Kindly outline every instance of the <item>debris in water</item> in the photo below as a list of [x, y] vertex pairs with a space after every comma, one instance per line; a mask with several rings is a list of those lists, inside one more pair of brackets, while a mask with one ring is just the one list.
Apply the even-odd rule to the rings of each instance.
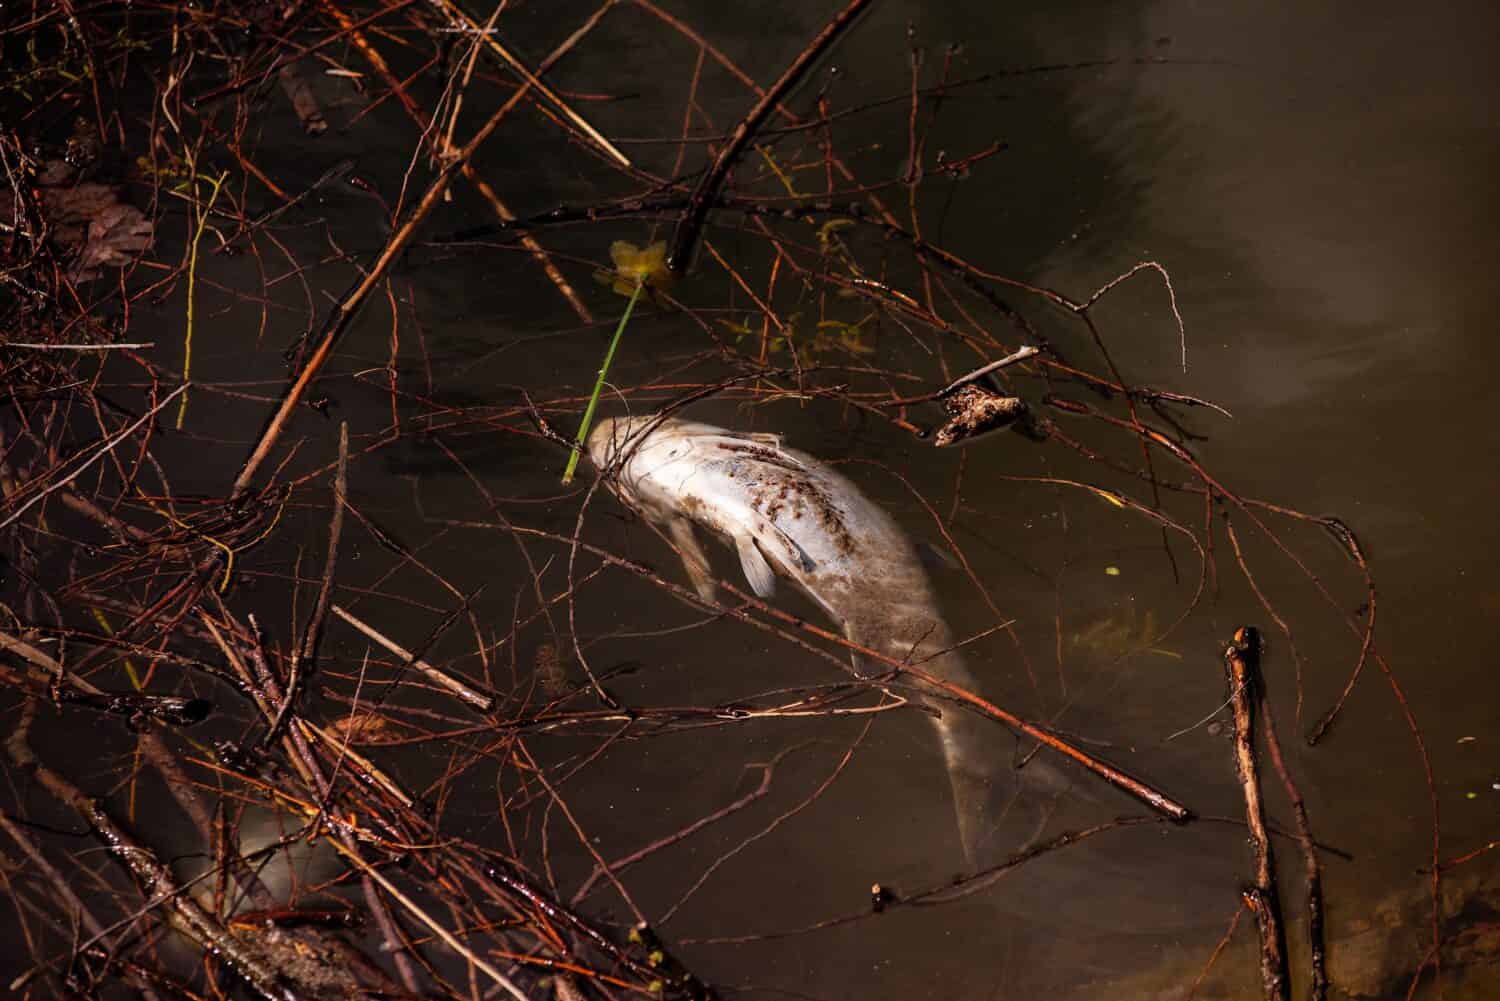
[[943, 398], [943, 405], [950, 418], [934, 435], [934, 446], [941, 447], [955, 445], [991, 431], [1001, 429], [1024, 417], [1027, 410], [1025, 403], [1018, 397], [1005, 396], [976, 383], [970, 383], [959, 387]]
[[316, 136], [326, 131], [327, 123], [307, 81], [299, 71], [297, 62], [289, 62], [282, 66], [278, 72], [278, 82], [283, 92], [287, 96], [298, 119], [307, 135]]
[[[68, 275], [73, 282], [84, 282], [100, 278], [104, 267], [120, 267], [131, 263], [152, 245], [154, 233], [152, 224], [139, 209], [124, 202], [118, 189], [108, 184], [90, 181], [70, 185], [44, 186], [37, 189], [38, 198], [48, 223], [50, 240], [63, 250], [78, 253]], [[0, 225], [20, 227], [14, 193], [0, 191]]]

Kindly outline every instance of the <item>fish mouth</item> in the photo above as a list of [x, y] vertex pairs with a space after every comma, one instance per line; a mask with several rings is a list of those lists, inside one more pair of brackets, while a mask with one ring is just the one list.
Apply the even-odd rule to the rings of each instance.
[[628, 451], [636, 447], [643, 441], [648, 428], [654, 419], [650, 417], [616, 417], [601, 419], [590, 432], [585, 447], [588, 457], [598, 470], [604, 471], [617, 464]]

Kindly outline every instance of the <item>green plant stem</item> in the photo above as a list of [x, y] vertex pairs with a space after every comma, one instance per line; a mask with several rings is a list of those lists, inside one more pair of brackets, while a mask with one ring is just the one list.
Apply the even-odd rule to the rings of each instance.
[[[197, 222], [190, 246], [187, 289], [186, 324], [184, 352], [183, 383], [188, 383], [190, 376], [194, 322], [195, 284], [198, 249], [210, 212], [228, 175], [226, 170], [216, 179], [208, 178], [212, 190], [206, 206], [199, 206]], [[189, 397], [184, 393], [181, 398], [175, 424], [176, 430], [182, 430]], [[196, 178], [196, 171], [191, 169], [191, 175]], [[196, 195], [196, 183], [193, 189]]]
[[607, 375], [618, 345], [635, 306], [645, 285], [644, 279], [638, 279], [630, 299], [607, 349], [593, 390], [585, 410], [575, 442], [575, 448], [570, 457], [562, 479], [564, 486], [572, 482]]

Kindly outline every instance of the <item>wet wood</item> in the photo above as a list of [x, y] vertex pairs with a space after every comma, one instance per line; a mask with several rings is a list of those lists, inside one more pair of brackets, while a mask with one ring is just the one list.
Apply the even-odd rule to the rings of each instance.
[[1253, 855], [1253, 885], [1243, 891], [1244, 902], [1255, 916], [1259, 933], [1262, 988], [1265, 1001], [1289, 1001], [1289, 982], [1286, 947], [1275, 874], [1274, 853], [1266, 824], [1254, 742], [1255, 707], [1259, 689], [1259, 636], [1251, 626], [1239, 629], [1224, 654], [1234, 721], [1234, 744], [1236, 768], [1246, 806], [1246, 815]]

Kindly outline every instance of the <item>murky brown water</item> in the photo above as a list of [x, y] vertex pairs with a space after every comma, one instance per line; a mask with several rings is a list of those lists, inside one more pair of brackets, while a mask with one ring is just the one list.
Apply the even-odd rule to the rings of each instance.
[[[970, 87], [947, 99], [929, 147], [960, 156], [1002, 139], [1010, 148], [949, 190], [935, 180], [923, 219], [929, 236], [981, 266], [1079, 298], [1146, 258], [1168, 267], [1187, 331], [1187, 372], [1161, 282], [1143, 274], [1110, 295], [1096, 317], [1128, 380], [1212, 399], [1235, 415], [1188, 414], [1196, 454], [1234, 491], [1348, 522], [1371, 554], [1379, 590], [1379, 645], [1403, 685], [1432, 757], [1447, 857], [1495, 837], [1499, 689], [1486, 627], [1500, 608], [1493, 572], [1497, 431], [1490, 420], [1495, 187], [1500, 151], [1493, 7], [1109, 5], [992, 10], [985, 4], [888, 2], [862, 22], [834, 59], [844, 71], [833, 98], [845, 106], [904, 92], [908, 20], [934, 74], [947, 42], [962, 41], [955, 75], [1087, 62]], [[1114, 832], [1048, 857], [956, 904], [894, 911], [827, 930], [780, 934], [866, 908], [872, 881], [910, 891], [963, 870], [940, 761], [923, 720], [887, 713], [861, 736], [867, 718], [766, 720], [648, 735], [628, 731], [561, 789], [596, 851], [615, 859], [726, 805], [759, 783], [758, 764], [779, 759], [767, 798], [621, 875], [633, 899], [696, 972], [743, 997], [984, 998], [1070, 997], [1153, 968], [1196, 972], [1234, 912], [1249, 863], [1241, 829], [1213, 823]], [[1217, 587], [1175, 633], [1152, 636], [1191, 601], [1198, 565], [1179, 540], [1169, 562], [1156, 529], [1088, 496], [1012, 477], [1077, 478], [1149, 494], [1066, 451], [1006, 434], [948, 453], [824, 402], [748, 406], [720, 397], [690, 413], [724, 425], [782, 432], [795, 447], [837, 461], [921, 540], [942, 542], [932, 518], [883, 463], [953, 518], [950, 531], [1019, 638], [985, 637], [969, 656], [994, 701], [1057, 723], [1209, 817], [1242, 814], [1227, 742], [1199, 726], [1224, 700], [1218, 645], [1241, 623], [1260, 624], [1270, 643], [1266, 669], [1318, 837], [1356, 856], [1326, 863], [1333, 932], [1386, 891], [1410, 888], [1431, 851], [1431, 817], [1419, 759], [1391, 691], [1372, 665], [1331, 737], [1313, 751], [1295, 739], [1339, 693], [1359, 647], [1342, 620], [1263, 540], [1246, 537], [1247, 556], [1305, 656], [1302, 726], [1288, 645], [1236, 571], [1220, 532]], [[380, 295], [346, 337], [325, 384], [362, 452], [351, 470], [352, 499], [462, 592], [486, 585], [475, 607], [488, 643], [537, 610], [526, 559], [506, 532], [446, 523], [469, 519], [571, 533], [583, 494], [561, 489], [559, 450], [486, 420], [492, 405], [585, 395], [620, 301], [588, 280], [611, 238], [647, 241], [647, 224], [627, 222], [548, 234], [600, 323], [585, 330], [532, 264], [513, 252], [417, 248], [395, 278], [402, 387], [402, 437], [383, 443], [391, 417], [384, 379], [392, 310]], [[614, 571], [578, 591], [575, 626], [595, 671], [632, 667], [609, 684], [627, 705], [707, 705], [841, 677], [795, 647], [729, 621], [714, 622], [630, 575]], [[622, 12], [594, 47], [554, 71], [560, 87], [639, 96], [588, 107], [605, 133], [630, 137], [674, 135], [692, 59]], [[284, 346], [310, 323], [301, 290], [286, 284], [264, 330], [243, 303], [209, 297], [215, 339], [198, 349], [201, 378], [275, 396]], [[445, 588], [356, 533], [340, 569], [341, 601], [413, 647], [453, 604]], [[534, 123], [481, 156], [486, 175], [523, 212], [599, 197], [574, 150]], [[277, 176], [313, 178], [346, 154], [391, 197], [410, 154], [408, 125], [389, 109], [310, 144], [267, 147], [261, 166]], [[646, 309], [629, 328], [612, 382], [711, 382], [727, 373], [686, 318]], [[684, 13], [766, 83], [822, 21], [806, 4]], [[263, 401], [199, 402], [223, 410], [218, 442], [195, 443], [176, 490], [223, 494], [266, 411]], [[299, 256], [376, 246], [384, 238], [365, 200], [331, 191], [304, 228], [283, 235]], [[851, 119], [840, 139], [860, 177], [876, 180], [902, 169], [907, 111], [901, 103]], [[686, 582], [665, 547], [601, 492], [589, 505], [584, 535]], [[493, 773], [474, 771], [444, 811], [455, 832], [500, 844]], [[1355, 572], [1317, 531], [1278, 524], [1349, 612], [1366, 599]], [[498, 676], [531, 672], [543, 644], [567, 643], [568, 611], [563, 604], [495, 649]], [[1047, 827], [1057, 833], [1136, 809], [1081, 775]], [[523, 7], [512, 30], [532, 53], [544, 52], [587, 14], [587, 3]], [[285, 613], [280, 593], [300, 554], [285, 548], [247, 557], [248, 602]], [[959, 633], [985, 630], [996, 618], [961, 572], [938, 566], [934, 578]], [[1102, 371], [1084, 329], [1021, 293], [1010, 295], [1078, 362]], [[546, 841], [560, 886], [569, 894], [592, 865], [567, 825], [552, 817]], [[530, 735], [527, 748], [559, 775], [600, 743], [597, 732]], [[743, 91], [707, 76], [700, 103], [720, 130], [744, 111]], [[292, 425], [310, 463], [330, 457], [336, 426], [308, 412]], [[326, 511], [289, 512], [305, 543], [300, 575], [316, 577]], [[527, 541], [546, 594], [566, 587], [566, 548]], [[940, 378], [937, 362], [887, 330], [880, 361]], [[448, 765], [438, 751], [385, 757], [417, 789]], [[457, 628], [429, 654], [478, 672], [474, 635]], [[764, 283], [758, 238], [729, 231], [713, 238]], [[469, 192], [459, 190], [433, 232], [487, 220]], [[326, 267], [309, 278], [316, 308], [342, 289], [349, 272]], [[1137, 446], [1062, 421], [1065, 429], [1132, 463]], [[357, 663], [364, 640], [334, 625], [326, 654]], [[673, 146], [627, 145], [650, 169], [669, 174]], [[628, 920], [616, 894], [599, 888], [583, 908]], [[247, 264], [214, 259], [205, 274], [242, 287]], [[730, 294], [702, 260], [702, 302], [718, 305]], [[168, 303], [158, 340], [174, 345], [181, 320]], [[1201, 500], [1177, 501], [1173, 514], [1201, 523]], [[636, 412], [674, 394], [664, 389], [628, 401]], [[996, 727], [996, 756], [1015, 754], [1015, 740]], [[780, 603], [813, 619], [811, 605], [783, 595]], [[850, 746], [852, 761], [816, 799]], [[267, 128], [293, 130], [284, 108]]]

